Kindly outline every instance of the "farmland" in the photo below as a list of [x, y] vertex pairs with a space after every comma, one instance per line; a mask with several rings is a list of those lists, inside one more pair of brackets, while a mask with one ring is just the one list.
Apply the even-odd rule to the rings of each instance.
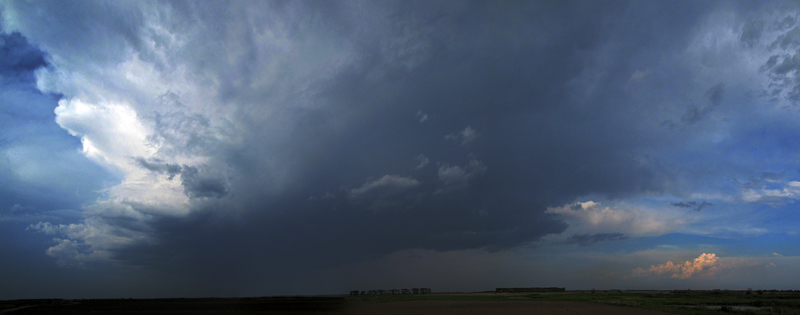
[[800, 314], [800, 292], [784, 291], [697, 291], [683, 290], [661, 291], [572, 291], [553, 293], [504, 293], [486, 292], [464, 293], [439, 293], [420, 295], [335, 296], [317, 297], [273, 297], [182, 299], [114, 299], [92, 300], [30, 300], [0, 301], [0, 314], [227, 314], [420, 314], [528, 314], [532, 312], [539, 314], [719, 314], [727, 313], [756, 314]]
[[[623, 291], [619, 290], [598, 290], [594, 291], [569, 291], [561, 293], [516, 294], [487, 292], [482, 292], [459, 294], [436, 294], [421, 296], [386, 296], [350, 298], [349, 300], [370, 303], [410, 301], [455, 301], [510, 302], [502, 305], [514, 305], [513, 308], [535, 308], [558, 314], [558, 310], [569, 309], [577, 314], [601, 314], [608, 309], [600, 306], [609, 306], [629, 308], [641, 313], [642, 309], [679, 314], [713, 314], [730, 313], [763, 314], [800, 314], [800, 291], [768, 291], [698, 290]], [[558, 301], [565, 304], [546, 304]], [[464, 305], [480, 306], [477, 304], [465, 303]], [[621, 309], [616, 308], [615, 312], [625, 312]], [[500, 304], [490, 304], [498, 308]], [[498, 313], [508, 313], [507, 310]]]

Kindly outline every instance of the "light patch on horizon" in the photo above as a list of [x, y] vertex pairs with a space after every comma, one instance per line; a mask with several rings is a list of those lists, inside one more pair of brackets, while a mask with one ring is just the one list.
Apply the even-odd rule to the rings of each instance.
[[616, 233], [632, 236], [659, 235], [673, 231], [687, 222], [686, 218], [678, 212], [649, 209], [643, 207], [627, 206], [601, 206], [600, 202], [591, 201], [580, 202], [559, 207], [548, 207], [545, 213], [559, 216], [570, 225], [562, 235], [590, 235]]
[[655, 275], [656, 276], [668, 276], [672, 278], [683, 279], [688, 279], [694, 277], [707, 277], [712, 278], [724, 267], [718, 264], [719, 258], [713, 253], [703, 253], [692, 261], [687, 261], [683, 264], [674, 264], [670, 261], [657, 266], [653, 265], [648, 269], [638, 268], [633, 270], [632, 274], [639, 277]]

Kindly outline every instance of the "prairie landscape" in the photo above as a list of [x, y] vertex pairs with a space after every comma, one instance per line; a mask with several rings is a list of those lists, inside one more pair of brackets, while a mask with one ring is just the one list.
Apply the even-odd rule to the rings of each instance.
[[264, 314], [503, 314], [542, 314], [546, 315], [577, 314], [643, 314], [647, 315], [668, 314], [800, 314], [800, 291], [738, 291], [718, 290], [622, 291], [618, 290], [606, 291], [571, 291], [559, 293], [542, 293], [530, 294], [485, 292], [463, 293], [443, 293], [423, 295], [342, 296], [288, 297], [219, 298], [153, 299], [41, 300], [17, 300], [0, 302], [0, 314]]
[[0, 0], [0, 314], [634, 314], [798, 313], [800, 309], [800, 118], [800, 1], [482, 0], [216, 0]]

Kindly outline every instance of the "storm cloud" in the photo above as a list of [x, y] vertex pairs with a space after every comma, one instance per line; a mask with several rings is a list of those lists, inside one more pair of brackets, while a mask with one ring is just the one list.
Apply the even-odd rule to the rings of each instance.
[[[70, 209], [68, 217], [55, 212], [28, 218], [16, 230], [40, 241], [39, 251], [62, 270], [116, 268], [118, 275], [139, 281], [122, 292], [141, 293], [158, 286], [158, 296], [186, 296], [324, 293], [374, 281], [369, 273], [354, 271], [342, 280], [338, 269], [373, 263], [397, 268], [387, 257], [420, 249], [430, 256], [463, 253], [506, 258], [517, 251], [548, 251], [551, 247], [626, 246], [635, 241], [654, 242], [678, 233], [709, 236], [707, 231], [753, 231], [739, 220], [713, 220], [724, 207], [750, 215], [760, 203], [780, 208], [798, 198], [796, 175], [745, 182], [767, 172], [781, 172], [794, 167], [792, 136], [798, 131], [791, 114], [774, 114], [792, 107], [796, 98], [796, 23], [767, 5], [703, 2], [474, 2], [424, 1], [396, 2], [2, 2], [1, 72], [6, 83], [2, 97], [16, 99], [3, 108], [3, 121], [38, 113], [15, 126], [45, 125], [52, 139], [67, 139], [55, 156], [68, 156], [51, 177], [28, 159], [42, 162], [55, 140], [38, 142], [20, 132], [2, 138], [0, 170], [24, 190], [1, 184], [0, 205], [17, 215], [24, 209]], [[637, 273], [695, 274], [706, 262], [684, 267], [661, 265]], [[59, 196], [46, 203], [36, 201], [34, 195]], [[29, 110], [24, 105], [30, 99], [45, 104]]]
[[5, 77], [10, 76], [31, 76], [34, 70], [47, 65], [44, 53], [28, 43], [27, 39], [18, 32], [13, 32], [9, 34], [0, 34], [0, 62], [0, 71]]
[[672, 206], [684, 208], [691, 208], [695, 211], [699, 212], [700, 211], [705, 207], [709, 206], [713, 206], [713, 204], [705, 201], [703, 201], [699, 203], [696, 201], [690, 201], [688, 202], [676, 202], [670, 203]]
[[596, 244], [600, 242], [622, 240], [629, 238], [625, 235], [620, 233], [601, 233], [592, 235], [584, 234], [577, 234], [570, 236], [567, 240], [567, 244], [576, 244], [580, 246], [588, 246]]

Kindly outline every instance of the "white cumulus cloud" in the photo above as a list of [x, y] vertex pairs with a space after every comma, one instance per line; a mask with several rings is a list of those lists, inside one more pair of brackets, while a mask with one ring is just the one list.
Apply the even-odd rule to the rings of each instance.
[[679, 217], [676, 212], [657, 211], [641, 207], [634, 207], [602, 206], [599, 202], [587, 201], [586, 202], [571, 204], [560, 207], [550, 207], [544, 213], [556, 215], [570, 225], [563, 235], [581, 234], [620, 233], [631, 236], [652, 235], [660, 235], [671, 231], [684, 224], [686, 220]]
[[130, 162], [130, 157], [137, 156], [151, 156], [156, 150], [148, 145], [147, 136], [149, 132], [141, 122], [135, 110], [126, 104], [105, 103], [91, 104], [76, 98], [60, 100], [55, 110], [56, 122], [74, 136], [80, 137], [85, 155], [96, 162], [124, 174], [132, 171], [136, 167]]
[[[26, 229], [56, 236], [53, 240], [56, 244], [47, 250], [46, 254], [57, 259], [58, 264], [63, 267], [82, 266], [88, 262], [113, 260], [115, 251], [130, 245], [151, 242], [153, 238], [148, 234], [149, 228], [146, 223], [151, 217], [129, 204], [125, 204], [109, 201], [102, 201], [89, 207], [85, 214], [85, 219], [82, 223], [54, 225], [48, 222], [40, 222], [28, 226]], [[124, 224], [119, 224], [121, 220]]]
[[658, 265], [652, 265], [649, 269], [637, 268], [632, 271], [633, 276], [668, 276], [672, 278], [683, 279], [687, 279], [695, 277], [712, 277], [722, 269], [718, 262], [719, 258], [713, 253], [703, 253], [692, 261], [687, 261], [682, 264], [675, 264], [671, 261]]

